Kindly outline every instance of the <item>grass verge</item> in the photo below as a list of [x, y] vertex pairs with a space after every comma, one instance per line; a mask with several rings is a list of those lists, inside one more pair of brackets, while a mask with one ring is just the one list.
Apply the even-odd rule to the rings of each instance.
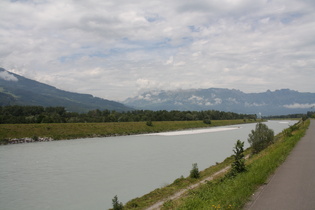
[[[229, 156], [231, 157], [228, 157], [222, 162], [212, 166], [200, 172], [200, 177], [199, 179], [195, 179], [191, 178], [188, 176], [187, 178], [181, 177], [177, 179], [171, 184], [161, 188], [158, 188], [151, 192], [141, 197], [137, 198], [131, 200], [125, 204], [124, 209], [145, 209], [151, 206], [157, 202], [161, 200], [167, 200], [167, 198], [179, 191], [185, 189], [191, 185], [195, 184], [208, 177], [212, 176], [217, 172], [231, 165], [231, 164], [234, 160], [233, 156]], [[250, 154], [250, 149], [246, 149], [244, 153], [246, 155]], [[171, 203], [173, 202], [168, 200], [165, 204], [166, 206]], [[221, 174], [216, 177], [216, 178], [220, 178], [225, 174]]]
[[34, 136], [39, 137], [50, 137], [55, 140], [80, 138], [125, 135], [148, 133], [189, 129], [220, 126], [237, 124], [248, 123], [253, 123], [256, 121], [232, 120], [213, 120], [210, 125], [206, 124], [201, 121], [174, 121], [152, 122], [152, 126], [146, 125], [146, 122], [129, 122], [107, 123], [62, 123], [40, 124], [0, 124], [0, 144], [7, 142], [8, 139], [17, 138], [27, 138], [25, 137], [33, 138]]
[[299, 140], [304, 136], [305, 132], [309, 125], [310, 121], [305, 121], [307, 122], [299, 124], [299, 128], [293, 131], [291, 135], [287, 135], [287, 132], [283, 132], [278, 135], [276, 143], [272, 145], [258, 154], [251, 157], [247, 162], [247, 172], [240, 174], [234, 178], [218, 179], [203, 185], [197, 189], [191, 191], [184, 197], [179, 200], [166, 202], [162, 209], [242, 209], [250, 197], [260, 185], [264, 184], [268, 178], [275, 170], [286, 158]]

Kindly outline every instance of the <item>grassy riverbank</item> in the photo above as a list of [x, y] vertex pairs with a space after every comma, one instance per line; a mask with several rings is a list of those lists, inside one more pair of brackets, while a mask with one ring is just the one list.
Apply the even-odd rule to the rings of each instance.
[[8, 139], [19, 138], [49, 137], [55, 140], [80, 138], [108, 136], [125, 135], [160, 132], [167, 131], [182, 130], [186, 129], [199, 128], [220, 126], [247, 123], [252, 123], [256, 121], [246, 120], [248, 121], [240, 120], [213, 120], [210, 124], [206, 124], [201, 121], [172, 121], [152, 122], [152, 126], [148, 126], [145, 122], [129, 122], [107, 123], [61, 123], [39, 124], [0, 124], [0, 143], [5, 143]]
[[[209, 176], [231, 164], [234, 161], [232, 157], [227, 158], [224, 162], [211, 167], [201, 172], [201, 179], [181, 178], [177, 179], [170, 185], [163, 188], [157, 189], [142, 197], [131, 200], [125, 205], [125, 209], [144, 209], [163, 199], [166, 201], [161, 209], [238, 209], [242, 209], [250, 197], [260, 185], [264, 184], [268, 178], [285, 159], [298, 141], [304, 136], [305, 132], [309, 125], [309, 121], [306, 121], [297, 127], [289, 128], [276, 136], [276, 143], [272, 145], [260, 153], [249, 158], [246, 163], [248, 171], [240, 174], [234, 178], [226, 179], [219, 179], [225, 175], [223, 174], [213, 181], [205, 183], [200, 187], [193, 190], [189, 190], [182, 198], [175, 200], [166, 200], [169, 196]], [[250, 151], [249, 149], [245, 153], [249, 155]]]

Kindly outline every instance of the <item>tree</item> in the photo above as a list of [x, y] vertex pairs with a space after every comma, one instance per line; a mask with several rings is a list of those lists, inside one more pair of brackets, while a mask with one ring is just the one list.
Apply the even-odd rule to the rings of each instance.
[[211, 125], [209, 124], [211, 124], [211, 120], [209, 119], [203, 119], [203, 123]]
[[198, 163], [196, 163], [192, 164], [193, 167], [191, 171], [190, 172], [190, 177], [193, 178], [198, 179], [200, 176], [199, 170], [197, 164]]
[[118, 201], [118, 199], [117, 195], [112, 199], [113, 209], [114, 210], [122, 210], [123, 208], [123, 204], [122, 203]]
[[153, 126], [153, 124], [151, 120], [150, 120], [146, 122], [146, 125], [149, 126]]
[[273, 130], [268, 128], [268, 126], [262, 123], [257, 123], [254, 131], [253, 129], [249, 135], [248, 141], [252, 148], [252, 153], [255, 154], [259, 153], [261, 151], [267, 147], [274, 142], [274, 132]]
[[233, 152], [234, 152], [233, 158], [234, 156], [234, 161], [231, 166], [232, 169], [229, 175], [231, 176], [235, 176], [239, 173], [247, 171], [246, 170], [245, 164], [244, 147], [244, 142], [242, 142], [239, 140], [237, 140], [237, 144], [236, 142]]

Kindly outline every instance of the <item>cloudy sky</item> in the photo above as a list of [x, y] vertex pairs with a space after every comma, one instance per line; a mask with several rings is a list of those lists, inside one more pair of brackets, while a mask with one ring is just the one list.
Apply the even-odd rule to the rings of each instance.
[[179, 89], [216, 87], [221, 88], [234, 88], [246, 92], [261, 92], [285, 88], [306, 92], [315, 92], [315, 0], [171, 0], [167, 1], [153, 0], [0, 0], [0, 66], [14, 73], [52, 85], [65, 90], [84, 93], [113, 100], [121, 100], [149, 89]]

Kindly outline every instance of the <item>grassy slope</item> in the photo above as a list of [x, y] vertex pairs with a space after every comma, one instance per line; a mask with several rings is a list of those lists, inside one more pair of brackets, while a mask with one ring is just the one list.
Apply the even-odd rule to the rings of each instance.
[[195, 179], [188, 177], [187, 178], [181, 177], [177, 179], [171, 184], [162, 188], [158, 188], [151, 192], [141, 197], [133, 199], [126, 203], [126, 204], [123, 209], [145, 209], [150, 206], [161, 200], [166, 199], [170, 196], [181, 190], [186, 188], [191, 185], [196, 183], [203, 179], [212, 175], [216, 172], [228, 166], [233, 162], [233, 159], [234, 158], [230, 157], [221, 163], [210, 167], [201, 172], [200, 173], [200, 179]]
[[292, 136], [288, 136], [285, 132], [277, 136], [278, 141], [257, 155], [251, 157], [247, 162], [248, 171], [239, 175], [232, 179], [226, 179], [210, 182], [195, 190], [193, 190], [185, 197], [177, 201], [170, 201], [165, 204], [163, 209], [242, 209], [250, 197], [260, 185], [264, 184], [267, 179], [286, 158], [299, 140], [304, 136], [305, 132], [309, 124], [309, 120], [306, 123], [302, 124], [299, 130], [294, 132]]
[[[248, 171], [239, 175], [233, 179], [217, 179], [189, 192], [185, 197], [175, 201], [170, 200], [164, 203], [163, 209], [241, 209], [258, 186], [262, 185], [278, 166], [282, 163], [298, 141], [304, 134], [310, 122], [301, 125], [300, 129], [294, 132], [292, 136], [288, 137], [292, 130], [287, 129], [276, 136], [277, 142], [257, 155], [250, 157], [247, 161], [247, 167]], [[177, 179], [171, 184], [165, 187], [157, 189], [139, 198], [135, 198], [127, 203], [126, 204], [124, 209], [144, 209], [163, 199], [165, 199], [182, 189], [186, 188], [190, 185], [195, 183], [211, 175], [229, 165], [233, 162], [233, 157], [228, 157], [225, 161], [202, 171], [200, 179], [183, 178], [183, 177]], [[244, 154], [249, 154], [251, 149], [247, 149]]]
[[212, 127], [216, 126], [240, 124], [245, 122], [242, 120], [213, 120], [211, 125], [204, 124], [202, 121], [173, 121], [157, 122], [153, 122], [153, 126], [147, 126], [145, 122], [130, 122], [108, 123], [73, 123], [39, 124], [0, 124], [0, 140], [6, 139], [30, 137], [31, 138], [35, 136], [40, 137], [50, 137], [56, 140], [102, 136], [125, 135], [156, 132], [180, 130], [193, 128]]

